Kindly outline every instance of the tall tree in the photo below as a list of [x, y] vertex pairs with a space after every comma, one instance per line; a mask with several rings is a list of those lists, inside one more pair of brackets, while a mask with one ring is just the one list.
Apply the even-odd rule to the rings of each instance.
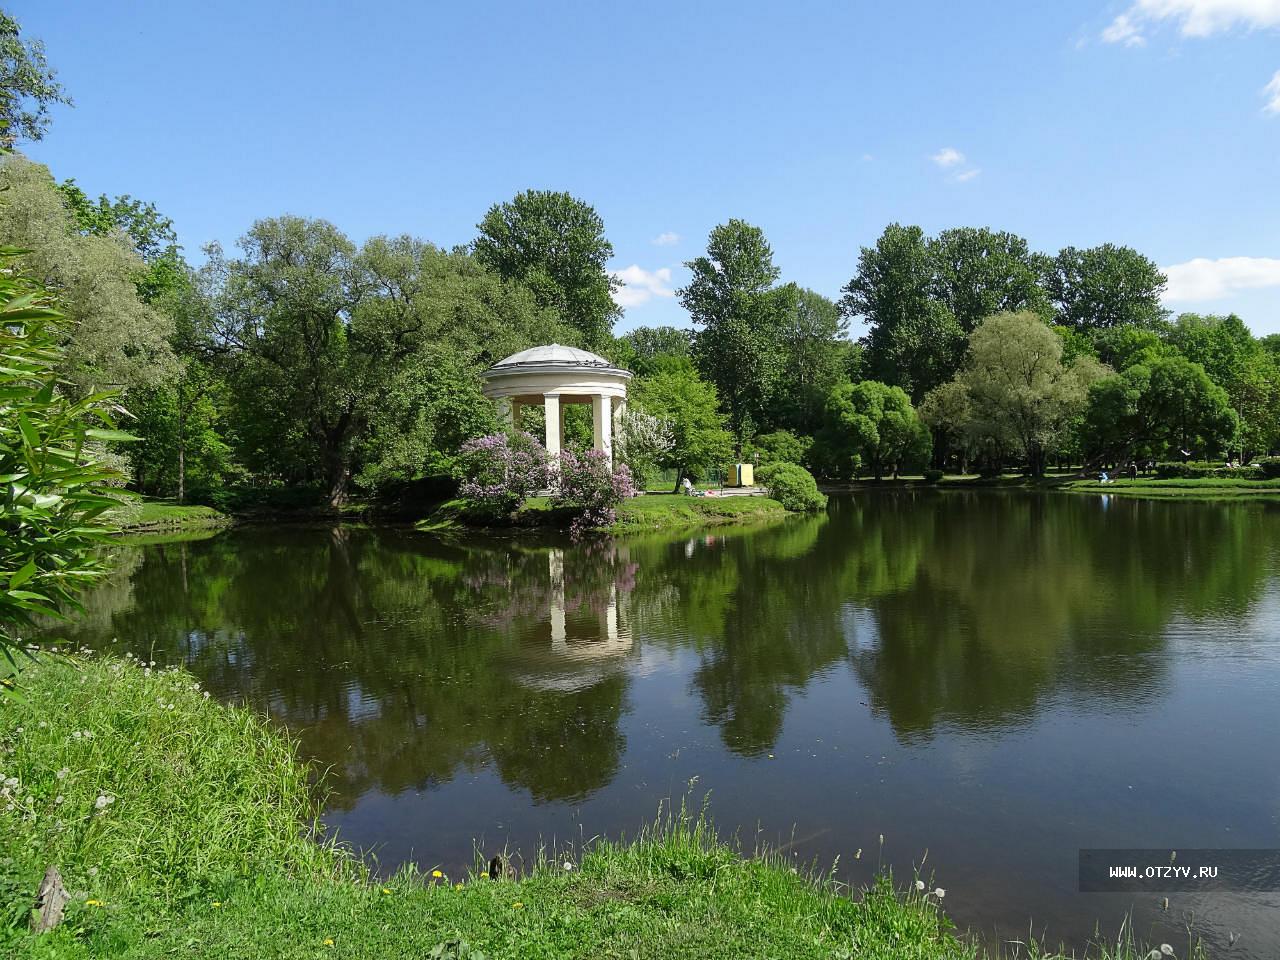
[[1057, 311], [1057, 322], [1084, 332], [1122, 326], [1156, 327], [1165, 316], [1160, 301], [1167, 280], [1154, 262], [1131, 248], [1108, 243], [1088, 249], [1065, 247], [1048, 263], [1044, 283], [1050, 299]]
[[351, 453], [370, 366], [352, 342], [351, 317], [359, 295], [352, 243], [327, 221], [287, 217], [257, 221], [240, 243], [242, 256], [226, 264], [226, 282], [221, 305], [222, 336], [241, 353], [236, 375], [242, 422], [241, 435], [252, 463], [259, 469], [291, 477], [295, 481], [324, 483], [330, 503], [337, 505], [347, 497]]
[[793, 308], [781, 317], [780, 341], [782, 373], [774, 401], [784, 422], [791, 428], [811, 435], [819, 426], [826, 399], [832, 390], [845, 376], [844, 368], [849, 345], [845, 338], [849, 326], [835, 303], [814, 291], [794, 286]]
[[605, 267], [614, 250], [605, 236], [603, 221], [593, 207], [565, 192], [526, 190], [511, 201], [493, 206], [478, 225], [481, 234], [472, 245], [477, 259], [504, 278], [527, 284], [540, 305], [554, 308], [565, 322], [577, 331], [583, 345], [596, 350], [606, 345], [612, 326], [621, 313], [612, 296], [618, 284]]
[[779, 336], [784, 317], [795, 308], [795, 287], [773, 287], [780, 274], [762, 230], [742, 220], [733, 219], [711, 230], [706, 254], [684, 264], [692, 273], [689, 283], [676, 293], [696, 326], [693, 355], [699, 371], [714, 385], [728, 415], [729, 426], [739, 446], [753, 431], [765, 423], [767, 406], [780, 370]]
[[870, 329], [866, 339], [865, 374], [885, 383], [902, 387], [917, 402], [933, 387], [951, 378], [958, 367], [964, 348], [964, 331], [947, 306], [934, 298], [934, 259], [922, 230], [916, 226], [905, 226], [895, 223], [888, 226], [873, 247], [861, 248], [857, 273], [843, 289], [841, 305], [847, 316], [864, 318]]
[[690, 330], [667, 326], [652, 327], [639, 326], [624, 334], [619, 340], [623, 365], [640, 375], [646, 373], [659, 358], [667, 356], [690, 356], [692, 340]]
[[108, 385], [123, 390], [125, 394], [169, 382], [177, 371], [170, 339], [175, 329], [172, 317], [140, 298], [137, 282], [148, 270], [128, 238], [118, 231], [84, 234], [47, 169], [15, 153], [0, 160], [0, 236], [26, 251], [22, 257], [22, 269], [58, 295], [67, 317], [61, 375], [83, 393]]
[[1062, 363], [1063, 341], [1038, 315], [1030, 312], [998, 314], [983, 321], [971, 335], [967, 362], [960, 377], [970, 398], [971, 416], [978, 426], [1004, 446], [1018, 448], [1025, 458], [1030, 475], [1043, 476], [1048, 456], [1070, 437], [1071, 428], [1084, 409], [1090, 384], [1103, 375], [1103, 368], [1090, 357], [1080, 356], [1072, 366]]
[[934, 273], [933, 289], [935, 298], [949, 310], [966, 334], [970, 333], [983, 319], [996, 313], [1029, 310], [1048, 313], [1048, 300], [1040, 281], [1045, 265], [1043, 257], [1031, 252], [1025, 239], [1009, 232], [981, 228], [963, 227], [943, 231], [927, 243]]
[[23, 40], [16, 20], [0, 10], [0, 148], [11, 149], [20, 140], [37, 141], [42, 139], [48, 127], [50, 105], [58, 103], [70, 105], [72, 101], [56, 78], [55, 72], [48, 64], [43, 43], [38, 40]]

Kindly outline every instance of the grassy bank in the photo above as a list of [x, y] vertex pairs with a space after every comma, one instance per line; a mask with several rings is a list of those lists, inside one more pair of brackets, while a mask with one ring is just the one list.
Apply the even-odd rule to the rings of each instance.
[[[695, 497], [666, 493], [651, 493], [623, 501], [617, 509], [617, 522], [610, 526], [609, 532], [617, 534], [663, 530], [679, 530], [735, 523], [745, 523], [782, 518], [788, 512], [777, 501], [763, 497]], [[511, 516], [508, 527], [568, 529], [575, 511], [553, 508], [548, 497], [532, 497]], [[457, 499], [443, 502], [417, 523], [418, 530], [443, 531], [483, 525], [493, 522], [468, 515], [466, 502]]]
[[[0, 697], [0, 770], [6, 792], [0, 810], [0, 955], [54, 958], [386, 958], [421, 956], [514, 958], [855, 957], [871, 960], [977, 960], [983, 953], [953, 934], [936, 895], [896, 891], [887, 879], [856, 895], [827, 878], [799, 875], [778, 855], [745, 856], [718, 840], [701, 817], [669, 816], [628, 844], [604, 842], [541, 862], [518, 880], [405, 873], [380, 881], [343, 848], [321, 842], [312, 829], [318, 810], [290, 741], [244, 709], [212, 703], [186, 672], [157, 671], [129, 661], [48, 661], [23, 673], [18, 698]], [[73, 895], [62, 926], [37, 938], [26, 931], [27, 915], [40, 877], [48, 864], [58, 864]], [[1146, 954], [1128, 948], [1095, 956], [1134, 958]]]
[[168, 501], [138, 499], [114, 510], [112, 514], [113, 521], [126, 531], [148, 531], [203, 528], [225, 525], [232, 519], [210, 506], [178, 504]]
[[872, 490], [911, 489], [975, 490], [980, 489], [1033, 489], [1092, 494], [1104, 493], [1132, 497], [1205, 501], [1248, 499], [1261, 500], [1280, 500], [1280, 480], [1253, 479], [1224, 477], [1158, 479], [1154, 477], [1120, 478], [1103, 483], [1093, 478], [1081, 478], [1076, 474], [1057, 473], [1041, 478], [1030, 478], [1020, 474], [1005, 474], [998, 477], [980, 477], [976, 475], [946, 475], [939, 483], [929, 484], [921, 477], [905, 476], [896, 480], [864, 481], [833, 485], [823, 485], [822, 490], [829, 492], [854, 492]]
[[624, 502], [618, 509], [618, 521], [611, 527], [611, 532], [620, 533], [667, 529], [680, 529], [777, 519], [786, 516], [787, 512], [780, 502], [764, 497], [744, 496], [693, 497], [671, 493], [659, 494], [650, 493]]

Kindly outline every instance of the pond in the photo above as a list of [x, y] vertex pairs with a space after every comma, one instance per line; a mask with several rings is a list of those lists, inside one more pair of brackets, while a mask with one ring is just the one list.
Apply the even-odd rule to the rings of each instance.
[[406, 860], [459, 872], [474, 854], [634, 833], [668, 798], [705, 797], [720, 831], [781, 846], [799, 863], [838, 864], [841, 878], [865, 884], [882, 861], [903, 880], [922, 860], [957, 923], [991, 940], [1037, 934], [1079, 945], [1100, 921], [1112, 933], [1130, 908], [1140, 934], [1180, 944], [1185, 916], [1212, 945], [1242, 935], [1230, 957], [1280, 956], [1280, 893], [1171, 894], [1167, 913], [1154, 896], [1076, 893], [1080, 847], [1280, 847], [1280, 507], [1257, 504], [1187, 504], [986, 490], [978, 493], [888, 492], [833, 498], [828, 514], [766, 527], [597, 543], [472, 536], [448, 540], [396, 528], [242, 527], [200, 540], [125, 548], [114, 577], [90, 598], [85, 619], [63, 634], [91, 646], [189, 666], [219, 698], [250, 703], [300, 735], [303, 752], [331, 771], [327, 822], [389, 869]]

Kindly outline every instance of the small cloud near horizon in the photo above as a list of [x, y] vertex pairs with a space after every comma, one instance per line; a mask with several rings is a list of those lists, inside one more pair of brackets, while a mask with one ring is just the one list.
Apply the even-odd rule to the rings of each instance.
[[619, 283], [619, 289], [614, 292], [614, 300], [621, 307], [626, 308], [646, 303], [654, 297], [673, 297], [675, 293], [671, 286], [672, 274], [671, 268], [665, 267], [649, 272], [635, 263], [613, 273]]
[[1244, 291], [1268, 288], [1280, 288], [1280, 259], [1260, 257], [1228, 257], [1219, 259], [1197, 258], [1182, 263], [1161, 267], [1168, 280], [1164, 297], [1165, 301], [1184, 302], [1196, 302], [1222, 299]]
[[681, 238], [678, 233], [671, 231], [667, 231], [661, 233], [652, 240], [653, 245], [660, 246], [673, 246], [679, 243]]

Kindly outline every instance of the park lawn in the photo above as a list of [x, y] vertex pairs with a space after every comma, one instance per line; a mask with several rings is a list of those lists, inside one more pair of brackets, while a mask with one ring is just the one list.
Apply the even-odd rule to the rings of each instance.
[[1260, 479], [1207, 477], [1203, 478], [1172, 478], [1168, 479], [1140, 478], [1135, 479], [1123, 478], [1103, 483], [1093, 479], [1069, 481], [1060, 488], [1071, 492], [1097, 494], [1102, 493], [1141, 498], [1191, 500], [1237, 500], [1241, 499], [1280, 500], [1280, 479]]
[[696, 497], [671, 493], [657, 494], [651, 493], [624, 501], [617, 509], [618, 521], [610, 527], [611, 532], [622, 533], [666, 529], [678, 529], [778, 519], [788, 514], [780, 502], [765, 497], [745, 496], [710, 496]]
[[212, 507], [202, 505], [178, 504], [170, 501], [136, 498], [111, 511], [111, 519], [117, 523], [122, 530], [151, 530], [164, 528], [216, 526], [230, 522], [230, 518]]

